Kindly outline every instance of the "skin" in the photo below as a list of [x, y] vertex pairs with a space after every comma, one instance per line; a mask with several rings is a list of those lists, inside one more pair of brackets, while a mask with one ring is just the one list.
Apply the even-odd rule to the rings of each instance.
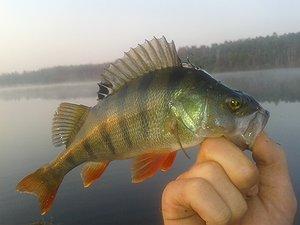
[[163, 192], [162, 203], [163, 220], [165, 225], [203, 225], [201, 224], [213, 225], [289, 225], [293, 223], [297, 208], [297, 202], [288, 171], [287, 163], [284, 151], [281, 147], [269, 138], [265, 133], [261, 133], [257, 138], [254, 144], [252, 155], [254, 162], [249, 159], [238, 147], [224, 138], [209, 138], [203, 142], [196, 162], [190, 169], [168, 184]]

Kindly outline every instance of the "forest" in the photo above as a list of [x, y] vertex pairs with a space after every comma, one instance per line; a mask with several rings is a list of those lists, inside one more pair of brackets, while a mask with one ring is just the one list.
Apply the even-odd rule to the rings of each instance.
[[[179, 57], [184, 61], [188, 59], [194, 64], [210, 72], [243, 71], [277, 68], [296, 67], [300, 67], [300, 32], [296, 33], [291, 33], [280, 35], [273, 33], [271, 36], [242, 39], [235, 41], [226, 41], [220, 44], [213, 44], [209, 46], [192, 46], [180, 47], [178, 50]], [[15, 72], [0, 75], [0, 87], [9, 87], [19, 85], [32, 85], [76, 82], [89, 81], [99, 81], [100, 76], [104, 69], [109, 63], [103, 63], [101, 64], [73, 65], [69, 66], [60, 66], [32, 71], [25, 71], [21, 73]]]
[[108, 64], [104, 63], [102, 64], [95, 64], [79, 65], [63, 66], [59, 66], [32, 71], [25, 71], [21, 73], [16, 72], [4, 74], [0, 75], [0, 87], [8, 87], [20, 85], [39, 85], [44, 84], [67, 83], [74, 83], [79, 82], [94, 81], [99, 80], [100, 75], [104, 69]]
[[185, 59], [188, 57], [191, 62], [211, 72], [239, 71], [264, 69], [294, 67], [300, 67], [300, 32], [296, 33], [292, 33], [280, 35], [274, 33], [271, 36], [243, 39], [235, 41], [226, 41], [221, 44], [213, 44], [210, 46], [205, 46], [203, 45], [199, 47], [195, 46], [182, 47], [177, 50], [180, 58]]

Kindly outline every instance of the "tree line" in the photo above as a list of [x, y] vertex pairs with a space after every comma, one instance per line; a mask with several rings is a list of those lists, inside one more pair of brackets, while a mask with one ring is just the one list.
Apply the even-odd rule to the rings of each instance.
[[20, 85], [37, 85], [44, 84], [67, 83], [72, 83], [89, 81], [94, 80], [99, 80], [101, 74], [104, 69], [108, 64], [104, 63], [102, 64], [94, 64], [80, 65], [62, 66], [58, 66], [49, 68], [41, 69], [34, 71], [25, 71], [21, 73], [16, 72], [4, 74], [0, 75], [0, 87], [6, 87]]
[[210, 46], [203, 45], [199, 47], [195, 46], [182, 47], [177, 50], [180, 58], [185, 59], [188, 57], [191, 62], [204, 68], [208, 71], [214, 72], [237, 71], [252, 70], [289, 67], [300, 67], [300, 32], [297, 33], [291, 33], [280, 35], [274, 33], [270, 36], [242, 39], [235, 41], [226, 41], [221, 44], [213, 44]]
[[[244, 39], [233, 41], [226, 41], [220, 44], [213, 44], [210, 46], [192, 46], [180, 47], [178, 50], [179, 57], [184, 61], [188, 58], [192, 63], [205, 69], [210, 72], [240, 71], [292, 67], [300, 67], [300, 32], [280, 35], [274, 34], [269, 36]], [[88, 81], [99, 81], [101, 74], [108, 63], [100, 64], [75, 65], [69, 66], [60, 66], [32, 71], [25, 71], [21, 73], [15, 72], [0, 75], [0, 87], [6, 87], [20, 85], [32, 85], [77, 82]]]

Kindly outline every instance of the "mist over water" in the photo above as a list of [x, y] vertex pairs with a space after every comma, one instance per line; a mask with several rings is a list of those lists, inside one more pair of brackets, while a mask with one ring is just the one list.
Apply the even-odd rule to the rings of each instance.
[[[258, 100], [272, 102], [285, 101], [292, 102], [300, 100], [300, 90], [299, 86], [300, 82], [300, 68], [290, 68], [286, 69], [277, 69], [252, 71], [236, 72], [232, 72], [212, 74], [213, 77], [228, 85], [228, 86], [242, 90], [250, 94]], [[93, 81], [76, 83], [61, 83], [46, 85], [26, 85], [0, 88], [0, 99], [5, 100], [36, 99], [65, 99], [88, 98], [97, 98], [97, 94], [98, 89], [97, 80]]]
[[[166, 173], [159, 173], [154, 177], [140, 184], [132, 184], [130, 172], [131, 160], [112, 162], [99, 181], [88, 189], [84, 189], [80, 176], [81, 167], [75, 168], [65, 178], [58, 192], [56, 200], [50, 213], [42, 218], [39, 213], [39, 206], [36, 198], [30, 195], [20, 194], [14, 191], [18, 181], [30, 172], [54, 159], [63, 148], [54, 148], [51, 142], [51, 125], [53, 115], [58, 105], [63, 101], [83, 104], [91, 106], [96, 104], [98, 85], [94, 82], [37, 86], [28, 86], [0, 89], [0, 150], [1, 154], [0, 161], [0, 225], [25, 225], [40, 221], [51, 221], [55, 224], [66, 225], [79, 225], [86, 224], [90, 225], [103, 224], [121, 225], [128, 224], [135, 225], [146, 224], [162, 224], [160, 200], [162, 191], [165, 185], [193, 164], [197, 152], [195, 148], [187, 152], [193, 160], [189, 160], [180, 152], [172, 169]], [[299, 134], [300, 130], [300, 69], [280, 69], [276, 70], [255, 71], [217, 74], [213, 76], [236, 89], [243, 90], [256, 97], [271, 114], [266, 130], [278, 142], [286, 149], [291, 173], [298, 199], [300, 195], [300, 175], [298, 171], [300, 156], [299, 148], [300, 144]], [[296, 224], [300, 222], [300, 218], [298, 214]]]

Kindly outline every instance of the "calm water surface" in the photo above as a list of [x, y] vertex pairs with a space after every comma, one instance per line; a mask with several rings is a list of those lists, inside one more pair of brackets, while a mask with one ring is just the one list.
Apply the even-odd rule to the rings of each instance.
[[[48, 215], [43, 217], [39, 215], [39, 209], [37, 199], [31, 195], [19, 194], [15, 192], [15, 187], [18, 181], [30, 172], [54, 159], [62, 149], [53, 147], [51, 143], [51, 122], [53, 114], [60, 102], [65, 101], [89, 105], [94, 105], [96, 101], [94, 96], [97, 86], [89, 83], [71, 85], [67, 87], [42, 87], [26, 89], [20, 89], [0, 91], [0, 209], [0, 225], [27, 225], [39, 221], [51, 221], [55, 224], [68, 225], [90, 225], [103, 224], [108, 225], [129, 224], [133, 225], [148, 224], [162, 224], [160, 200], [163, 187], [171, 180], [175, 178], [193, 164], [197, 152], [197, 148], [192, 149], [188, 152], [193, 160], [189, 160], [180, 152], [173, 167], [168, 173], [158, 173], [155, 177], [140, 184], [132, 184], [130, 173], [131, 160], [112, 162], [100, 180], [88, 189], [83, 188], [80, 173], [81, 167], [72, 170], [65, 178], [58, 192], [57, 197], [52, 209]], [[285, 93], [276, 98], [272, 94], [281, 83], [276, 83], [275, 87], [271, 86], [260, 93], [260, 97], [263, 101], [263, 106], [271, 112], [271, 117], [267, 127], [267, 132], [281, 144], [286, 149], [291, 173], [298, 199], [300, 195], [300, 175], [299, 171], [300, 153], [300, 104], [297, 90], [292, 91], [293, 95], [290, 101], [288, 96], [281, 100]], [[232, 79], [227, 81], [257, 95], [257, 91], [252, 90], [248, 80], [246, 88], [242, 84], [237, 84]], [[255, 89], [261, 83], [255, 80]], [[300, 82], [296, 87], [300, 88]], [[298, 74], [300, 78], [300, 69]]]

